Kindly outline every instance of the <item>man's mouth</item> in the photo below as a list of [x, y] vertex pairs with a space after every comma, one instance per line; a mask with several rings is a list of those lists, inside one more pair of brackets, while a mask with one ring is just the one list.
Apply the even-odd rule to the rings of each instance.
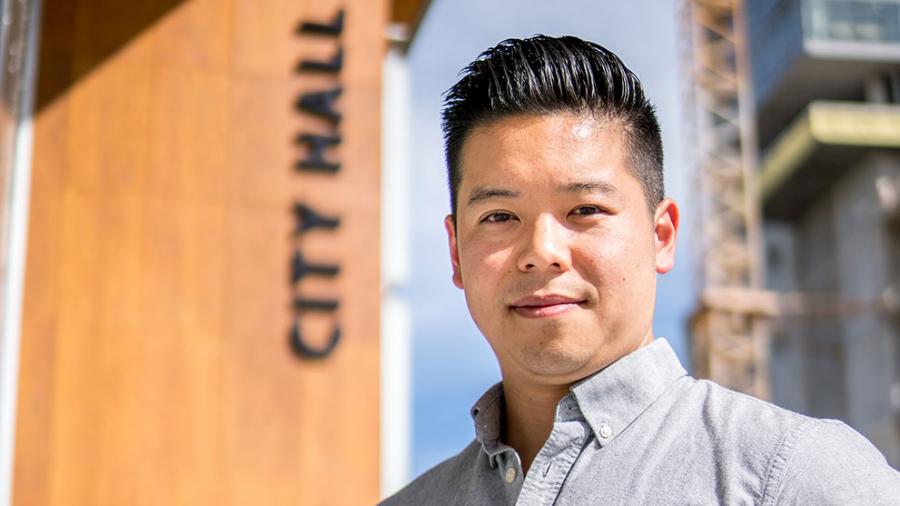
[[521, 298], [510, 305], [510, 309], [515, 313], [526, 318], [550, 318], [562, 315], [574, 310], [579, 309], [587, 300], [554, 294], [547, 295], [533, 295]]

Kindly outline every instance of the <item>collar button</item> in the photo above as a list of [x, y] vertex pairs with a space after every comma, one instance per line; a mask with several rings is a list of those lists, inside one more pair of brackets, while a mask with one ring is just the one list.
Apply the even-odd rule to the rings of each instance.
[[612, 429], [607, 423], [603, 422], [600, 427], [599, 431], [601, 438], [606, 439], [608, 439], [612, 434]]

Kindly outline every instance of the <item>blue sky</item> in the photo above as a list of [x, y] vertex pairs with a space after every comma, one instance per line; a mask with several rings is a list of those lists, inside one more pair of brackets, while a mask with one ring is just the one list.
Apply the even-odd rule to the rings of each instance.
[[501, 379], [493, 354], [469, 317], [462, 292], [453, 286], [442, 220], [449, 210], [449, 198], [446, 186], [440, 123], [441, 95], [456, 81], [459, 70], [485, 49], [508, 37], [526, 37], [539, 33], [551, 35], [575, 35], [601, 44], [618, 54], [641, 79], [659, 114], [665, 149], [667, 194], [675, 198], [682, 210], [682, 224], [675, 270], [659, 278], [654, 328], [656, 335], [668, 338], [684, 364], [688, 365], [685, 320], [693, 305], [689, 231], [693, 216], [684, 167], [687, 138], [682, 129], [684, 85], [680, 79], [675, 3], [656, 0], [606, 1], [588, 0], [552, 2], [533, 0], [433, 0], [409, 54], [412, 95], [412, 235], [412, 278], [408, 289], [413, 317], [413, 422], [411, 479], [462, 449], [474, 436], [468, 410], [486, 388]]

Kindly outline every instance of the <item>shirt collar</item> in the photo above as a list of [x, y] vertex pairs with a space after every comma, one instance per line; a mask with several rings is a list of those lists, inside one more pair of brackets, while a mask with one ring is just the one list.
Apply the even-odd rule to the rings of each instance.
[[496, 466], [496, 457], [508, 447], [500, 441], [500, 434], [503, 409], [503, 391], [502, 382], [494, 385], [485, 392], [472, 408], [470, 412], [475, 426], [476, 438], [482, 445], [483, 450], [488, 456], [491, 467]]
[[[582, 415], [590, 426], [598, 443], [602, 446], [613, 440], [677, 380], [687, 374], [665, 338], [658, 338], [571, 387], [571, 391]], [[509, 448], [499, 440], [503, 408], [503, 392], [502, 383], [497, 383], [487, 390], [471, 409], [477, 439], [488, 456], [491, 466], [495, 465], [497, 455]], [[565, 397], [560, 403], [569, 402], [570, 395]]]
[[614, 439], [635, 420], [678, 379], [687, 374], [668, 342], [664, 338], [660, 338], [621, 358], [597, 373], [572, 386], [571, 389], [585, 418], [591, 427], [599, 444], [603, 446]]

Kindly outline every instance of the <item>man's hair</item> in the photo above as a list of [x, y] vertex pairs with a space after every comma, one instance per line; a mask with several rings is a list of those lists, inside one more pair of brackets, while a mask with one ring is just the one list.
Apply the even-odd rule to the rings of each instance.
[[452, 214], [456, 218], [458, 191], [462, 178], [460, 163], [461, 149], [467, 136], [475, 127], [503, 117], [519, 114], [545, 114], [559, 112], [587, 113], [604, 120], [622, 132], [627, 152], [628, 169], [641, 183], [651, 215], [664, 195], [663, 170], [663, 151], [660, 130], [653, 106], [645, 96], [640, 81], [615, 54], [600, 45], [571, 36], [557, 38], [538, 35], [527, 39], [508, 39], [485, 51], [474, 61], [462, 70], [460, 80], [446, 92], [443, 111], [443, 125]]

